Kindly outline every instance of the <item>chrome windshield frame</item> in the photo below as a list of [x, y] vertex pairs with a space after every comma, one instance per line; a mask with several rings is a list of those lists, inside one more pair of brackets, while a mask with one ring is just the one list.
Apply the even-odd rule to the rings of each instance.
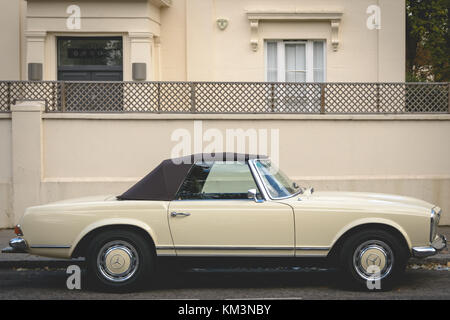
[[[249, 161], [248, 159], [249, 166], [261, 191], [262, 192], [265, 199], [276, 200], [281, 200], [291, 198], [301, 194], [302, 190], [300, 189], [298, 192], [288, 196], [282, 197], [272, 197], [269, 192], [267, 186], [261, 176], [256, 166], [256, 162], [261, 160], [259, 159], [250, 159]], [[270, 160], [268, 159], [262, 159], [265, 160]]]
[[248, 161], [248, 165], [252, 174], [253, 177], [265, 201], [266, 201], [272, 198], [270, 198], [265, 186], [257, 169], [256, 170], [255, 160], [257, 159], [249, 159]]

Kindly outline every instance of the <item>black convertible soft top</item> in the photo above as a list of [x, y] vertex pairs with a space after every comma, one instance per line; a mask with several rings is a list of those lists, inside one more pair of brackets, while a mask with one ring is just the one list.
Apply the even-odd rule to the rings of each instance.
[[174, 199], [179, 188], [195, 162], [204, 161], [243, 161], [247, 162], [250, 159], [262, 159], [267, 158], [266, 156], [231, 153], [218, 153], [208, 154], [195, 154], [178, 158], [168, 159], [163, 161], [152, 171], [120, 196], [116, 198], [120, 200], [155, 200], [170, 201]]

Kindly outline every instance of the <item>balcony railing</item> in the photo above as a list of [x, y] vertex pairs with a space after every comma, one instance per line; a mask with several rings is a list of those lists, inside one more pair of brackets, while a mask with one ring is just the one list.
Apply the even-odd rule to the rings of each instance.
[[400, 114], [423, 113], [450, 113], [450, 83], [280, 83], [258, 82], [85, 82], [51, 81], [1, 81], [0, 86], [0, 112], [8, 112], [11, 105], [17, 101], [38, 100], [45, 101], [47, 112], [77, 112], [118, 113], [132, 112], [153, 113], [276, 113], [301, 114]]

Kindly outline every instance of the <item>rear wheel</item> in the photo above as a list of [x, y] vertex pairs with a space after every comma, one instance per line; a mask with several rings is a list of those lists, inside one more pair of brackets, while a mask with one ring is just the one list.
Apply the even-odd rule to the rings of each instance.
[[103, 290], [118, 291], [127, 291], [136, 289], [141, 285], [147, 282], [154, 269], [154, 247], [140, 235], [130, 231], [124, 230], [111, 230], [100, 234], [93, 238], [91, 244], [88, 249], [87, 260], [87, 267], [89, 283], [95, 287]]
[[340, 265], [348, 280], [355, 286], [361, 289], [370, 290], [389, 290], [401, 276], [405, 269], [408, 257], [407, 252], [400, 241], [393, 235], [383, 230], [366, 230], [357, 233], [349, 237], [344, 243], [340, 255]]

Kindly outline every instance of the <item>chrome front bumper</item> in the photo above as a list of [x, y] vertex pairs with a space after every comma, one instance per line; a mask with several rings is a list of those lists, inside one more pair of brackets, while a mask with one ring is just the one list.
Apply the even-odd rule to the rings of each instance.
[[446, 236], [442, 235], [437, 235], [431, 245], [432, 246], [422, 247], [413, 247], [412, 250], [412, 255], [417, 258], [422, 258], [434, 255], [445, 248], [446, 248], [447, 244]]
[[27, 253], [28, 246], [27, 241], [20, 237], [18, 237], [10, 240], [9, 243], [10, 247], [7, 247], [1, 250], [2, 253]]

